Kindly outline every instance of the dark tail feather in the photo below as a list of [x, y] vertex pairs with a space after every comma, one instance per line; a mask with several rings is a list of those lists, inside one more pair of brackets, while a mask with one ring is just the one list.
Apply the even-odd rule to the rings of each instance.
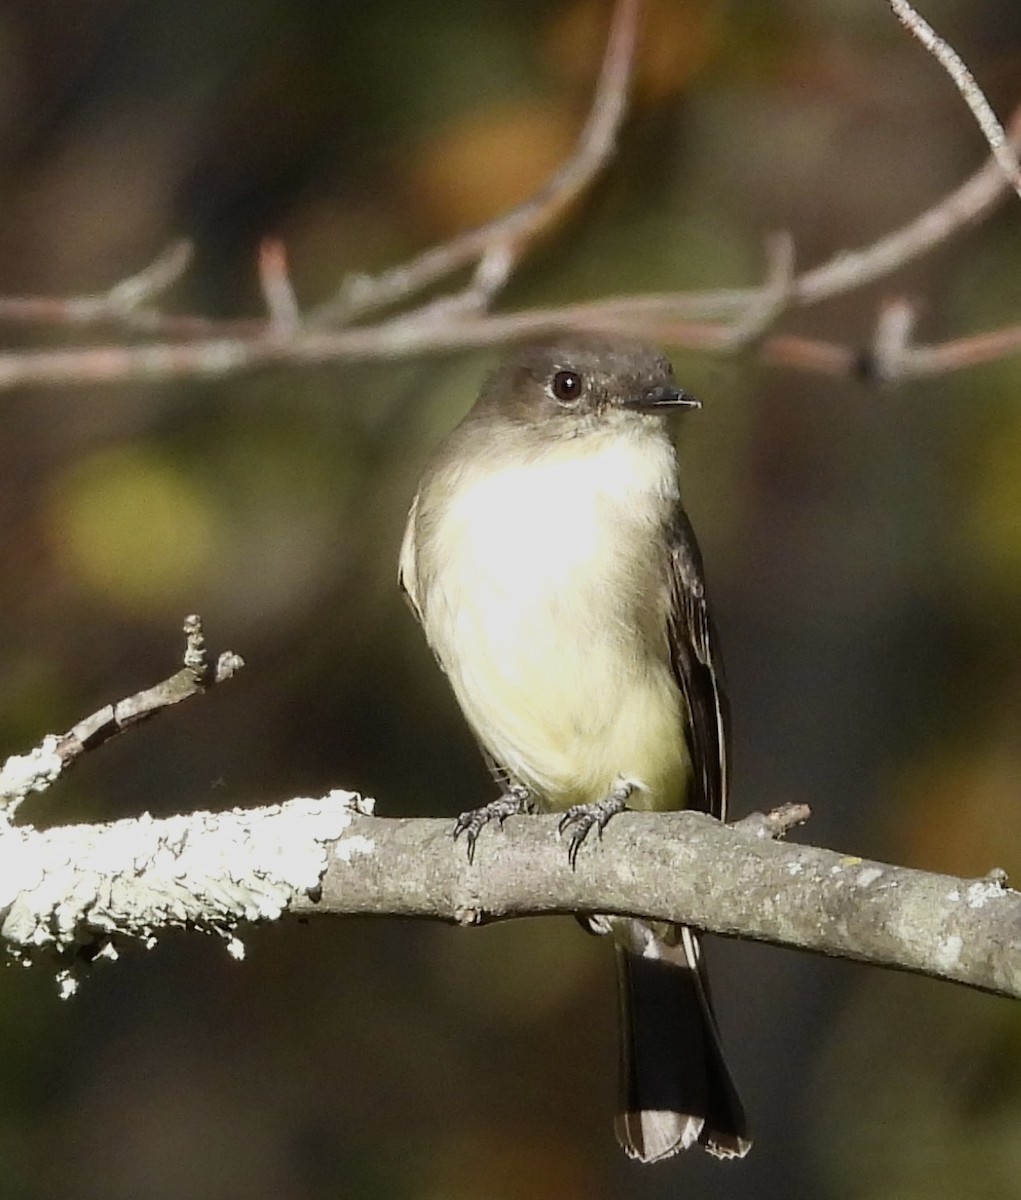
[[719, 1157], [743, 1157], [751, 1146], [744, 1111], [724, 1060], [696, 935], [688, 928], [679, 928], [677, 944], [666, 943], [640, 922], [627, 921], [628, 947], [617, 945], [621, 1026], [621, 1110], [615, 1121], [616, 1137], [629, 1156], [650, 1163], [698, 1143]]

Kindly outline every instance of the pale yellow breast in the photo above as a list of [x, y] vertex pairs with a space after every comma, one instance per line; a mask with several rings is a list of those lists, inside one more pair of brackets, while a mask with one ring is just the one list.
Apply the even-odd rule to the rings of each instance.
[[637, 806], [676, 807], [682, 803], [687, 767], [682, 724], [683, 703], [669, 667], [663, 622], [663, 522], [677, 496], [673, 450], [666, 438], [600, 434], [568, 442], [508, 470], [465, 472], [441, 482], [448, 494], [430, 498], [428, 573], [405, 564], [404, 576], [415, 575], [415, 598], [428, 638], [449, 677], [470, 725], [497, 761], [555, 808], [603, 797], [622, 777], [643, 787]]

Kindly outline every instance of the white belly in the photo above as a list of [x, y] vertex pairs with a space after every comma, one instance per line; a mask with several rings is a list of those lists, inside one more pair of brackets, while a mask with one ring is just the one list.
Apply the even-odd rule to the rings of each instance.
[[[638, 785], [637, 807], [679, 807], [687, 777], [682, 700], [670, 669], [664, 623], [648, 614], [649, 598], [661, 604], [663, 518], [675, 496], [673, 451], [666, 439], [598, 438], [583, 457], [554, 450], [523, 468], [460, 478], [445, 499], [431, 534], [437, 567], [419, 601], [427, 636], [448, 674], [469, 724], [498, 763], [553, 808], [599, 799], [623, 779]], [[606, 555], [608, 540], [625, 552]]]

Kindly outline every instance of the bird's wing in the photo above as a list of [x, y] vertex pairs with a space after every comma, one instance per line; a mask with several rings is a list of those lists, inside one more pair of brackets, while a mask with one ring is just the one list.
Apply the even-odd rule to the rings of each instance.
[[398, 570], [398, 582], [410, 606], [420, 623], [422, 623], [422, 614], [417, 595], [417, 578], [414, 548], [414, 533], [418, 504], [418, 496], [416, 495], [410, 508], [400, 551]]
[[715, 630], [707, 608], [701, 555], [692, 529], [684, 512], [678, 509], [671, 531], [669, 565], [671, 597], [668, 618], [668, 642], [672, 669], [687, 705], [689, 717], [686, 733], [693, 774], [691, 807], [701, 809], [722, 820], [726, 816], [730, 738], [729, 706]]

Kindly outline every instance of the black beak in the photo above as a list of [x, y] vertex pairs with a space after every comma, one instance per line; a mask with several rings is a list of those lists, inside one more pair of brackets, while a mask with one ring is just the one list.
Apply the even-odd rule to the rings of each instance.
[[644, 412], [653, 412], [663, 410], [671, 410], [701, 408], [700, 402], [695, 397], [674, 386], [662, 385], [646, 389], [641, 394], [625, 401], [627, 407]]

